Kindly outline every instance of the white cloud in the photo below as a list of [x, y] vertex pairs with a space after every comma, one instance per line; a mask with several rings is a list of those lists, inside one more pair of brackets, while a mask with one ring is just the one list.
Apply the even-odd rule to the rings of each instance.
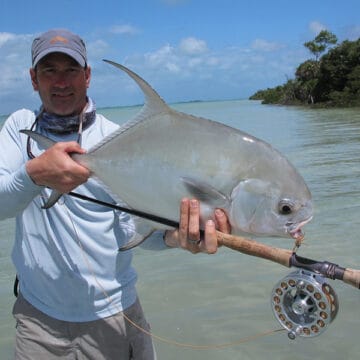
[[33, 35], [21, 35], [9, 33], [0, 33], [0, 93], [1, 103], [0, 114], [7, 113], [18, 109], [19, 107], [24, 106], [32, 108], [37, 107], [36, 97], [34, 97], [29, 74], [29, 69], [31, 65], [31, 58], [30, 51]]
[[4, 32], [0, 32], [0, 47], [4, 45], [4, 44], [10, 40], [14, 39], [15, 38], [15, 34], [8, 33]]
[[197, 39], [193, 37], [189, 37], [181, 40], [179, 47], [180, 51], [185, 54], [190, 55], [195, 55], [202, 54], [208, 51], [207, 43], [203, 40]]
[[317, 21], [312, 21], [309, 25], [309, 27], [310, 31], [316, 35], [323, 30], [325, 30], [328, 28], [325, 25]]
[[171, 73], [177, 73], [181, 71], [180, 60], [175, 47], [173, 47], [168, 43], [157, 50], [153, 52], [145, 53], [144, 58], [145, 65], [153, 69], [164, 69]]
[[270, 42], [263, 39], [256, 39], [252, 42], [251, 47], [252, 49], [269, 52], [278, 50], [282, 48], [284, 46], [280, 44], [275, 42]]
[[13, 89], [20, 80], [28, 77], [28, 70], [31, 65], [31, 58], [30, 51], [32, 36], [26, 35], [20, 35], [5, 33], [0, 33], [0, 56], [1, 60], [0, 65], [0, 91], [2, 94], [7, 93], [8, 89]]
[[191, 75], [193, 71], [200, 71], [205, 66], [215, 66], [219, 63], [216, 57], [208, 55], [209, 51], [205, 41], [190, 37], [189, 38], [183, 39], [181, 41], [177, 47], [167, 44], [153, 52], [146, 53], [143, 58], [145, 65], [153, 69], [155, 68], [160, 70], [165, 68], [166, 72], [179, 74], [183, 79]]
[[96, 40], [92, 42], [88, 42], [86, 46], [87, 48], [88, 58], [94, 57], [97, 58], [102, 58], [105, 54], [109, 47], [108, 43], [102, 40]]
[[[255, 48], [246, 48], [233, 46], [216, 51], [208, 49], [204, 52], [189, 56], [188, 52], [184, 52], [180, 45], [174, 46], [167, 44], [153, 52], [146, 53], [142, 56], [138, 54], [127, 58], [126, 64], [146, 80], [168, 101], [172, 102], [199, 99], [220, 99], [228, 97], [236, 98], [248, 96], [257, 90], [283, 84], [287, 78], [293, 77], [296, 67], [305, 59], [307, 55], [305, 50], [293, 52], [290, 48], [278, 44], [264, 43], [257, 42]], [[141, 103], [141, 94], [137, 101]]]
[[[293, 76], [296, 66], [306, 58], [307, 54], [297, 53], [291, 53], [291, 49], [278, 44], [259, 39], [255, 40], [252, 47], [247, 48], [234, 46], [215, 50], [208, 48], [206, 41], [193, 37], [183, 39], [177, 44], [165, 44], [154, 51], [143, 53], [139, 52], [129, 53], [121, 62], [136, 72], [151, 84], [166, 100], [170, 102], [197, 99], [222, 98], [231, 97], [235, 98], [250, 95], [246, 92], [281, 84], [285, 82], [285, 76]], [[37, 94], [32, 89], [28, 72], [30, 65], [30, 49], [33, 36], [12, 34], [8, 35], [0, 34], [0, 95], [1, 99], [0, 108], [0, 113], [7, 113], [21, 107], [34, 108], [38, 106], [40, 102]], [[99, 60], [103, 57], [112, 57], [117, 58], [116, 51], [108, 42], [101, 39], [95, 39], [87, 42], [89, 59], [93, 69], [93, 78], [89, 93], [95, 100], [99, 106], [124, 105], [140, 102], [144, 99], [134, 83], [125, 76], [117, 73], [110, 67]]]
[[158, 66], [162, 65], [165, 61], [170, 61], [175, 58], [174, 57], [175, 50], [171, 45], [167, 44], [162, 47], [154, 52], [150, 52], [145, 54], [145, 60], [152, 66]]

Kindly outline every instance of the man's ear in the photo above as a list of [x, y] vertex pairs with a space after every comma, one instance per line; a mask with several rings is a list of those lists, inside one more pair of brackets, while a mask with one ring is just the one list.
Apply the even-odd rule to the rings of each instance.
[[85, 70], [86, 84], [86, 85], [88, 89], [90, 85], [91, 75], [91, 70], [90, 66], [87, 66]]
[[38, 84], [36, 70], [34, 68], [30, 68], [30, 75], [33, 88], [36, 91], [38, 91]]

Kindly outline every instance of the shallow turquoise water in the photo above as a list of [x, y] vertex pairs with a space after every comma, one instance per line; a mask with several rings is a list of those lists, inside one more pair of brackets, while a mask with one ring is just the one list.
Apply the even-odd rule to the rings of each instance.
[[[220, 121], [248, 132], [267, 141], [288, 156], [304, 177], [312, 192], [315, 206], [314, 220], [306, 226], [306, 241], [299, 251], [300, 255], [315, 259], [332, 261], [345, 267], [360, 268], [360, 243], [357, 232], [360, 224], [360, 109], [315, 110], [292, 107], [266, 106], [254, 101], [225, 101], [176, 104], [172, 106], [178, 110]], [[271, 330], [280, 328], [270, 308], [270, 295], [273, 287], [278, 280], [293, 270], [259, 259], [251, 257], [223, 248], [214, 256], [194, 255], [178, 250], [156, 251], [139, 248], [135, 250], [134, 264], [139, 274], [138, 288], [141, 300], [154, 334], [164, 337], [172, 341], [201, 345], [230, 343]], [[320, 360], [357, 359], [360, 349], [358, 334], [360, 323], [359, 309], [360, 301], [359, 291], [339, 281], [328, 281], [338, 294], [340, 309], [337, 317], [322, 335], [309, 339], [288, 340], [285, 331], [237, 345], [215, 350], [195, 350], [155, 341], [159, 359], [171, 360], [190, 359], [194, 360], [237, 359], [316, 359]], [[13, 230], [13, 219], [0, 221], [0, 338], [1, 358], [5, 360], [12, 358], [14, 327], [11, 310], [14, 299], [12, 295], [12, 284], [15, 271], [10, 260]], [[113, 120], [121, 123], [134, 116], [138, 107], [105, 109], [99, 110]], [[292, 245], [288, 239], [261, 239], [269, 245], [291, 249]]]

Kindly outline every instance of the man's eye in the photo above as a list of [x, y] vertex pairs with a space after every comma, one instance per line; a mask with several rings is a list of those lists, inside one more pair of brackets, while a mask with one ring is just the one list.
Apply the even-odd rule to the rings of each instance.
[[55, 73], [56, 71], [56, 69], [54, 68], [46, 68], [42, 69], [42, 72], [46, 74]]

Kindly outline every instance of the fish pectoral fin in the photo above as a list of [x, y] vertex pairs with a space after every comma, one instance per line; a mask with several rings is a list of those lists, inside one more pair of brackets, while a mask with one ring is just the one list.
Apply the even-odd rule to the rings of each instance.
[[181, 177], [182, 180], [186, 188], [190, 194], [201, 202], [214, 205], [214, 207], [225, 208], [229, 205], [229, 198], [224, 194], [215, 188], [211, 185], [203, 181], [199, 181], [199, 180], [188, 177]]

